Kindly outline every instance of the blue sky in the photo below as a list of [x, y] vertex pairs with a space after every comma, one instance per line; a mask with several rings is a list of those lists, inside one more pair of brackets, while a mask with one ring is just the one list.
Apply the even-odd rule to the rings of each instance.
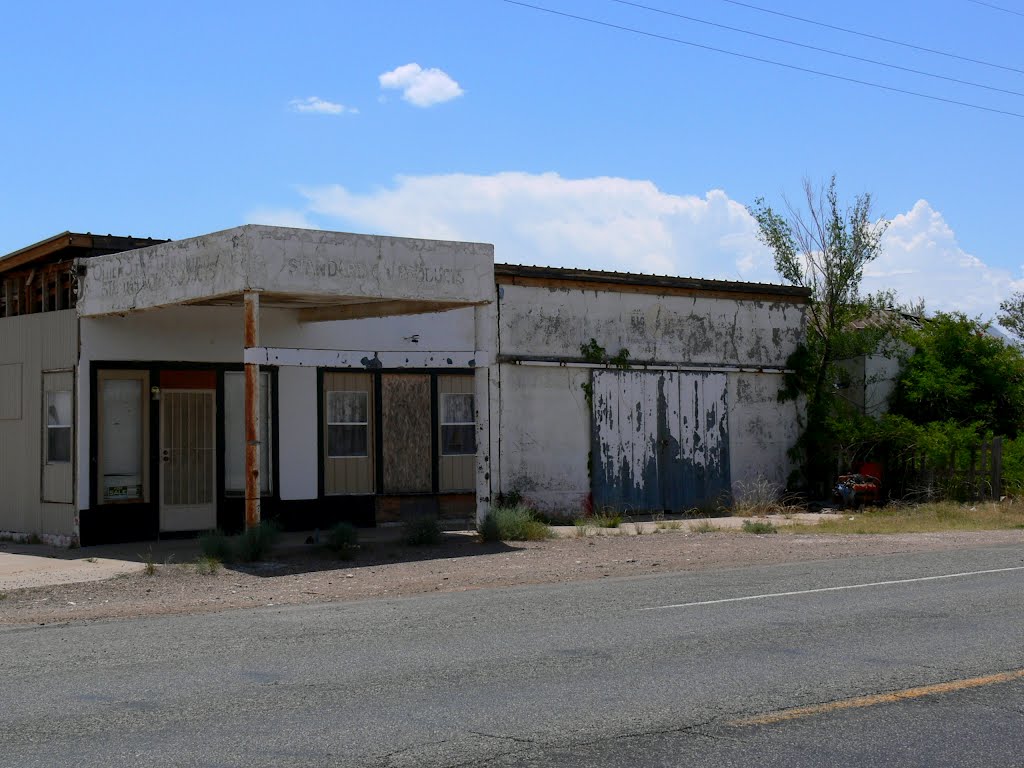
[[[1024, 262], [1018, 230], [1024, 118], [917, 98], [540, 12], [497, 0], [379, 0], [375, 2], [213, 3], [19, 3], [7, 8], [0, 32], [0, 76], [8, 106], [0, 120], [0, 254], [65, 230], [180, 238], [252, 222], [494, 242], [498, 260], [756, 280], [776, 280], [743, 207], [760, 195], [775, 203], [799, 197], [802, 178], [838, 177], [841, 196], [872, 192], [877, 213], [892, 219], [884, 257], [870, 270], [866, 288], [893, 287], [906, 299], [923, 297], [930, 307], [992, 316], [1000, 299], [1024, 286]], [[750, 0], [753, 5], [1022, 70], [1010, 71], [931, 54], [810, 25], [721, 0], [646, 0], [642, 5], [1022, 94], [1013, 95], [837, 57], [605, 0], [531, 0], [535, 5], [743, 54], [1024, 115], [1024, 1], [992, 0], [1004, 11], [970, 0], [813, 3], [808, 0]]]

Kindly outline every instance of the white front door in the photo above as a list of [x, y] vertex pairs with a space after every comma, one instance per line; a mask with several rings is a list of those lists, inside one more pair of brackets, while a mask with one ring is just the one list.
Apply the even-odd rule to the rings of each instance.
[[211, 530], [216, 527], [216, 402], [214, 390], [166, 390], [161, 391], [160, 410], [160, 531]]

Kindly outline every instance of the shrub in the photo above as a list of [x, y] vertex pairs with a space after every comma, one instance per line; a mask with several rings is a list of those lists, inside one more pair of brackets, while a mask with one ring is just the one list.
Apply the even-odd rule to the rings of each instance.
[[219, 529], [200, 535], [199, 540], [200, 551], [205, 558], [217, 560], [221, 562], [230, 562], [232, 559], [231, 544], [229, 538]]
[[339, 522], [327, 532], [325, 545], [328, 549], [334, 552], [342, 559], [350, 559], [358, 545], [358, 531], [353, 525], [347, 522]]
[[513, 507], [496, 507], [491, 510], [479, 527], [479, 532], [483, 541], [487, 542], [506, 541], [534, 541], [550, 538], [552, 534], [549, 526], [535, 518], [532, 511], [520, 505]]
[[621, 514], [614, 512], [605, 512], [598, 515], [593, 515], [589, 520], [589, 524], [598, 528], [606, 528], [610, 529], [619, 527], [624, 519]]
[[[701, 534], [714, 532], [718, 530], [715, 526], [706, 521], [701, 521], [690, 528], [690, 532]], [[747, 524], [753, 521], [748, 520], [743, 522], [745, 531]]]
[[212, 575], [216, 573], [221, 566], [222, 562], [219, 558], [203, 555], [198, 558], [195, 562], [196, 571], [201, 574], [208, 575]]
[[769, 521], [758, 521], [749, 519], [743, 521], [742, 528], [743, 532], [757, 534], [772, 534], [777, 533], [777, 529], [775, 525]]
[[417, 516], [407, 521], [404, 525], [404, 541], [410, 546], [433, 546], [442, 542], [442, 533], [439, 522], [436, 518], [428, 516]]
[[786, 509], [780, 486], [763, 477], [759, 476], [745, 483], [741, 482], [736, 484], [736, 491], [732, 504], [732, 514], [736, 516], [750, 517], [784, 513]]
[[279, 528], [274, 522], [264, 521], [253, 527], [246, 529], [235, 541], [235, 553], [241, 562], [256, 562], [267, 558], [271, 553], [279, 537]]

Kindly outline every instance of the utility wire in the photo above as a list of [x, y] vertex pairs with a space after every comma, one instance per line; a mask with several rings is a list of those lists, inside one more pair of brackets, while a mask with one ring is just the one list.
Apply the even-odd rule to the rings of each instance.
[[1024, 92], [1001, 88], [947, 76], [846, 53], [826, 48], [815, 46], [702, 19], [626, 0], [611, 0], [613, 2], [718, 28], [741, 33], [810, 50], [924, 76], [1016, 96], [1024, 97]]
[[968, 0], [978, 5], [982, 5], [999, 11], [1024, 17], [1024, 13], [1015, 10], [1009, 9], [990, 3], [979, 0]]
[[[1024, 74], [1024, 69], [1007, 66], [939, 50], [842, 27], [786, 13], [736, 0], [721, 0], [731, 4], [805, 23], [891, 44], [972, 63], [1022, 74]], [[979, 0], [969, 0], [975, 2]]]
[[793, 70], [872, 87], [883, 90], [1008, 116], [1024, 119], [1024, 114], [975, 104], [903, 89], [794, 65], [685, 40], [616, 24], [515, 0], [501, 0], [506, 3], [571, 19], [652, 38], [717, 52], [752, 61], [769, 64]]

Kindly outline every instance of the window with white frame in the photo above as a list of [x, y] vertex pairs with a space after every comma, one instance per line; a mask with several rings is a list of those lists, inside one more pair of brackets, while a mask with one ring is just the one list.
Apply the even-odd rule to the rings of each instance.
[[45, 456], [45, 464], [61, 464], [70, 463], [72, 448], [72, 392], [68, 390], [53, 390], [45, 392], [46, 427]]
[[441, 395], [441, 455], [471, 455], [476, 453], [475, 436], [474, 395], [470, 393], [446, 393]]
[[326, 392], [327, 418], [327, 458], [367, 457], [369, 445], [368, 393], [364, 391], [336, 391]]

